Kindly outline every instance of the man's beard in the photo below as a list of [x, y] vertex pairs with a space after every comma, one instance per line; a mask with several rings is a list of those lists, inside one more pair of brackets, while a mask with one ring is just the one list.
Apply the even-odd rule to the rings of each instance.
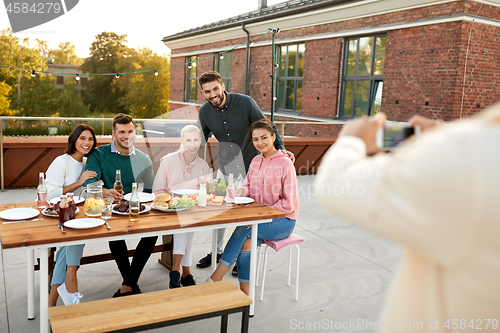
[[213, 99], [208, 101], [215, 107], [220, 107], [220, 105], [222, 105], [224, 101], [225, 95], [224, 91], [218, 96], [219, 102], [216, 106], [212, 101]]

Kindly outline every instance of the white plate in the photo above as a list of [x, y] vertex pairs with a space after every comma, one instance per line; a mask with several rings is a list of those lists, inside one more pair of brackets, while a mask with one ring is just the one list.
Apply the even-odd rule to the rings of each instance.
[[237, 204], [248, 204], [254, 202], [254, 199], [249, 197], [235, 197], [234, 199], [234, 203]]
[[[114, 209], [115, 205], [116, 206], [120, 204], [115, 204], [114, 203], [112, 212], [121, 215], [129, 215], [129, 212], [121, 212], [117, 210]], [[145, 207], [145, 209], [141, 211], [140, 210], [140, 214], [147, 212], [151, 210], [151, 207], [148, 205], [144, 205]]]
[[105, 221], [101, 219], [91, 218], [81, 218], [77, 219], [69, 220], [65, 222], [64, 221], [64, 226], [67, 227], [77, 229], [84, 229], [93, 228], [104, 224], [106, 222]]
[[[80, 196], [74, 196], [73, 198], [75, 202], [75, 204], [83, 203], [85, 200], [86, 199]], [[60, 197], [54, 197], [56, 198], [52, 198], [49, 202], [50, 203], [53, 205], [59, 202], [60, 201]]]
[[[139, 192], [138, 194], [140, 202], [149, 202], [154, 200], [155, 196], [154, 194], [143, 192]], [[125, 200], [130, 201], [130, 200], [132, 193], [129, 193], [123, 196], [124, 201]]]
[[29, 208], [11, 208], [13, 209], [8, 209], [1, 212], [0, 213], [0, 218], [7, 220], [20, 220], [33, 218], [39, 215], [40, 213], [37, 209]]
[[192, 194], [197, 194], [199, 191], [195, 189], [177, 189], [179, 190], [174, 190], [173, 189], [172, 194], [180, 195], [181, 196], [187, 194], [185, 195]]
[[186, 208], [178, 209], [172, 209], [168, 208], [168, 209], [158, 207], [158, 208], [154, 206], [154, 204], [155, 203], [151, 204], [151, 208], [153, 208], [153, 209], [165, 212], [177, 212], [186, 210]]
[[[46, 208], [41, 211], [42, 215], [50, 217], [54, 217], [58, 218], [59, 217], [58, 215], [54, 215], [48, 214], [46, 212]], [[77, 206], [76, 209], [75, 214], [79, 212], [79, 208]]]

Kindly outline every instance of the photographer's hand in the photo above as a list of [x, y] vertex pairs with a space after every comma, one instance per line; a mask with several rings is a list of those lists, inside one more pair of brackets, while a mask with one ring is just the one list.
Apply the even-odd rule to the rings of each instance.
[[424, 132], [433, 129], [442, 125], [446, 123], [443, 120], [439, 119], [430, 119], [417, 115], [415, 115], [408, 121], [409, 125], [414, 126], [419, 126], [421, 131]]
[[351, 120], [347, 121], [340, 132], [339, 137], [344, 135], [357, 137], [363, 140], [365, 143], [367, 151], [367, 155], [372, 155], [384, 151], [376, 145], [376, 136], [377, 130], [385, 124], [387, 118], [384, 113], [381, 112], [372, 117], [365, 116]]

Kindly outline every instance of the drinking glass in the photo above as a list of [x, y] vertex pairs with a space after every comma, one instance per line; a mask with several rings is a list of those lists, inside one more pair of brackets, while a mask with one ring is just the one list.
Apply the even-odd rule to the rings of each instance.
[[102, 218], [106, 220], [111, 218], [112, 216], [112, 208], [114, 200], [114, 198], [104, 198], [105, 202], [101, 215], [101, 219]]

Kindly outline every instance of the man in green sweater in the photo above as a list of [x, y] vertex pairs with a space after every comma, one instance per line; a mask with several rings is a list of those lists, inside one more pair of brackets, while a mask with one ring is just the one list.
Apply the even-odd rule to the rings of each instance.
[[[123, 185], [123, 192], [127, 193], [131, 192], [132, 182], [144, 181], [144, 191], [151, 192], [154, 176], [151, 160], [148, 156], [134, 147], [135, 139], [135, 125], [131, 116], [123, 114], [117, 114], [113, 120], [113, 140], [111, 144], [100, 146], [87, 158], [86, 169], [97, 172], [97, 176], [86, 181], [85, 185], [99, 180], [103, 180], [103, 197], [113, 197], [117, 203], [123, 194], [113, 189], [117, 170], [121, 170], [121, 178]], [[129, 261], [126, 240], [110, 241], [109, 246], [123, 279], [122, 286], [112, 297], [118, 297], [141, 293], [137, 283], [141, 273], [151, 254], [156, 243], [157, 236], [141, 239], [137, 246], [131, 264]]]

